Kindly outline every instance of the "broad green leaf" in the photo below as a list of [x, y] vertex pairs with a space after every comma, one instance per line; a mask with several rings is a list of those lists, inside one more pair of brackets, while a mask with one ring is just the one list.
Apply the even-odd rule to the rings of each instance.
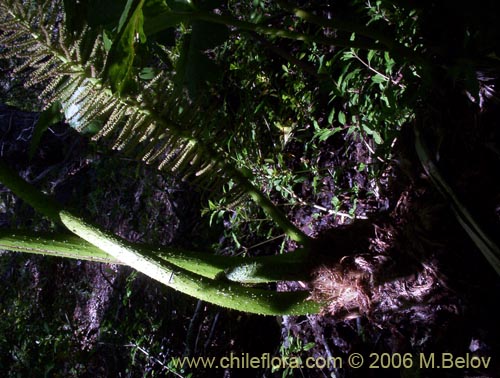
[[61, 111], [61, 105], [59, 102], [55, 102], [54, 104], [43, 112], [41, 114], [35, 126], [29, 149], [29, 158], [32, 159], [38, 147], [42, 137], [46, 130], [51, 126], [63, 120], [64, 117]]
[[[121, 28], [111, 47], [104, 72], [104, 76], [110, 83], [113, 90], [119, 93], [123, 93], [129, 91], [133, 86], [132, 76], [134, 59], [136, 54], [135, 46], [138, 39], [142, 44], [147, 40], [143, 30], [143, 21], [144, 23], [142, 8], [145, 0], [128, 0], [134, 2], [131, 6], [125, 8], [120, 21]], [[123, 19], [127, 20], [122, 23]]]

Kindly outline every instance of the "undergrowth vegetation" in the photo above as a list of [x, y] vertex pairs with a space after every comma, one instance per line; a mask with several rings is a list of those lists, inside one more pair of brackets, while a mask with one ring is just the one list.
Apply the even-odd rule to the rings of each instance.
[[[445, 74], [475, 104], [482, 104], [487, 92], [480, 80], [477, 67], [498, 67], [498, 56], [468, 34], [464, 36], [465, 54], [449, 55], [444, 47], [430, 42], [426, 10], [390, 0], [330, 2], [184, 0], [72, 1], [0, 0], [1, 103], [40, 112], [25, 159], [31, 163], [46, 153], [42, 140], [63, 121], [67, 133], [79, 133], [91, 141], [75, 170], [65, 168], [67, 178], [90, 168], [92, 179], [61, 194], [55, 177], [45, 171], [33, 179], [27, 171], [14, 172], [16, 152], [0, 153], [0, 181], [39, 213], [29, 222], [17, 222], [12, 208], [17, 205], [10, 192], [2, 192], [0, 208], [9, 222], [0, 236], [3, 249], [101, 261], [104, 256], [129, 266], [164, 284], [199, 300], [195, 314], [199, 315], [202, 301], [237, 310], [264, 315], [307, 315], [314, 313], [370, 312], [369, 290], [374, 281], [354, 265], [363, 260], [365, 268], [380, 257], [352, 259], [352, 275], [330, 271], [351, 260], [341, 258], [356, 249], [356, 236], [347, 239], [352, 243], [339, 252], [318, 236], [323, 232], [356, 223], [399, 206], [388, 199], [391, 181], [397, 180], [395, 169], [414, 171], [411, 161], [397, 160], [395, 145], [408, 144], [434, 185], [452, 207], [459, 223], [495, 270], [500, 274], [500, 251], [442, 175], [424, 138], [438, 152], [445, 133], [423, 124], [430, 116], [428, 98]], [[160, 329], [172, 327], [157, 318], [141, 325], [148, 312], [139, 309], [129, 323], [118, 324], [126, 309], [134, 307], [135, 272], [121, 282], [125, 288], [114, 307], [115, 318], [102, 316], [99, 336], [84, 338], [89, 345], [99, 340], [101, 348], [112, 347], [125, 335], [129, 336], [127, 374], [135, 374], [145, 367], [178, 376], [182, 374], [164, 362], [172, 350], [163, 350], [154, 335]], [[53, 345], [54, 365], [40, 366], [40, 374], [49, 375], [75, 341], [70, 321], [55, 333], [15, 296], [9, 296], [8, 319], [32, 321], [39, 337], [37, 350]], [[26, 334], [16, 322], [13, 334], [4, 335], [0, 344], [16, 344], [11, 372], [22, 373], [37, 349], [13, 337]], [[289, 334], [273, 354], [288, 357], [307, 352], [316, 346]], [[192, 308], [192, 302], [158, 301], [174, 319], [177, 309]], [[188, 327], [210, 328], [207, 322], [190, 320]], [[318, 294], [313, 282], [320, 282], [327, 292]], [[8, 278], [14, 275], [7, 265], [0, 270]], [[10, 133], [10, 121], [1, 123], [6, 136]], [[297, 373], [290, 368], [280, 371], [283, 377]], [[117, 177], [127, 181], [114, 188], [108, 183], [121, 182]], [[68, 245], [68, 252], [61, 251], [59, 241]], [[409, 138], [401, 131], [406, 127], [414, 137]], [[352, 286], [366, 297], [353, 295]], [[172, 237], [184, 226], [179, 240]], [[192, 207], [179, 205], [183, 197]], [[187, 227], [181, 219], [194, 218]], [[36, 292], [30, 300], [37, 304]]]
[[[229, 232], [238, 254], [242, 230], [248, 235], [257, 235], [265, 217], [284, 230], [287, 237], [309, 249], [310, 237], [286, 218], [290, 204], [303, 204], [296, 192], [297, 186], [308, 180], [314, 193], [321, 192], [324, 181], [342, 175], [335, 170], [320, 166], [319, 144], [350, 139], [365, 144], [370, 154], [354, 168], [363, 175], [367, 163], [381, 162], [368, 168], [376, 192], [376, 177], [390, 158], [390, 150], [401, 124], [412, 117], [404, 101], [405, 75], [414, 73], [420, 60], [415, 46], [407, 47], [396, 38], [369, 26], [363, 26], [352, 19], [340, 22], [321, 17], [285, 3], [280, 4], [282, 13], [269, 17], [277, 9], [258, 3], [249, 21], [231, 15], [232, 4], [200, 3], [129, 2], [116, 25], [116, 11], [110, 12], [110, 5], [102, 5], [100, 11], [109, 17], [95, 25], [76, 18], [81, 11], [93, 15], [96, 10], [87, 3], [72, 5], [55, 2], [28, 5], [15, 1], [4, 4], [3, 37], [4, 57], [21, 61], [12, 71], [22, 73], [29, 69], [28, 86], [45, 85], [39, 96], [46, 110], [35, 133], [34, 146], [38, 143], [40, 134], [63, 113], [69, 124], [80, 132], [94, 134], [93, 140], [106, 139], [112, 148], [190, 181], [207, 196], [210, 221], [230, 219], [235, 228]], [[355, 218], [359, 192], [358, 183], [337, 183], [329, 204], [319, 208], [334, 212], [343, 210], [346, 217]], [[32, 205], [53, 218], [56, 210], [35, 201]], [[265, 212], [249, 211], [248, 199], [252, 200]], [[375, 23], [379, 14], [369, 7], [368, 18]], [[405, 57], [407, 61], [397, 65], [392, 53]], [[341, 196], [349, 197], [348, 209], [342, 209]], [[281, 38], [287, 46], [273, 46]], [[390, 23], [388, 13], [378, 18]], [[276, 238], [271, 229], [266, 235]]]

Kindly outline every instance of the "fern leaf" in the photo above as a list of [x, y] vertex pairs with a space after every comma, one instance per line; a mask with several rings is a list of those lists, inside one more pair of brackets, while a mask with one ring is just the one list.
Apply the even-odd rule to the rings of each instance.
[[29, 70], [34, 65], [28, 85], [47, 85], [40, 95], [47, 107], [51, 102], [59, 101], [69, 120], [75, 122], [77, 130], [84, 130], [95, 118], [102, 118], [102, 128], [92, 139], [113, 139], [115, 148], [130, 151], [136, 151], [138, 157], [150, 164], [155, 163], [160, 170], [168, 169], [188, 177], [200, 179], [215, 193], [230, 179], [239, 186], [233, 192], [238, 199], [242, 194], [247, 193], [274, 218], [295, 241], [307, 242], [308, 238], [289, 221], [239, 170], [228, 162], [226, 156], [217, 146], [219, 137], [216, 132], [203, 133], [203, 122], [209, 109], [201, 109], [198, 104], [191, 104], [175, 98], [172, 85], [167, 83], [167, 75], [161, 74], [147, 85], [138, 80], [134, 84], [138, 89], [139, 95], [128, 93], [116, 94], [99, 76], [113, 63], [106, 54], [101, 37], [96, 37], [89, 54], [85, 54], [84, 47], [90, 44], [82, 38], [90, 38], [90, 33], [85, 32], [82, 36], [70, 36], [64, 27], [64, 13], [63, 0], [40, 1], [37, 8], [31, 1], [13, 0], [0, 0], [0, 37], [4, 44], [3, 57], [19, 57], [22, 61], [20, 71]]

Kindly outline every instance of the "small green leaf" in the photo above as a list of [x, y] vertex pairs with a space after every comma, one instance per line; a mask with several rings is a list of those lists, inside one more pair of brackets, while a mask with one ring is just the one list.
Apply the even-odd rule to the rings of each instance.
[[344, 113], [345, 112], [339, 111], [338, 116], [338, 121], [343, 125], [347, 124], [346, 123], [346, 117]]
[[305, 345], [304, 345], [303, 349], [304, 351], [308, 351], [314, 347], [316, 346], [315, 342], [310, 342]]
[[375, 83], [381, 83], [387, 81], [387, 79], [383, 76], [379, 74], [377, 74], [373, 76], [372, 75], [371, 80]]
[[29, 149], [29, 158], [32, 159], [38, 147], [42, 137], [46, 130], [51, 126], [57, 123], [62, 121], [64, 117], [61, 111], [61, 105], [59, 102], [55, 102], [53, 105], [43, 112], [41, 114], [35, 126]]
[[109, 52], [112, 46], [113, 41], [112, 40], [108, 35], [106, 31], [104, 29], [103, 34], [103, 41], [105, 50]]
[[320, 141], [324, 141], [326, 140], [337, 133], [337, 132], [341, 131], [341, 127], [337, 127], [332, 130], [328, 129], [323, 129], [315, 135]]
[[329, 114], [328, 117], [328, 123], [331, 124], [332, 124], [334, 118], [335, 112], [335, 108], [332, 108], [332, 109]]
[[368, 63], [370, 63], [373, 57], [376, 53], [376, 51], [374, 50], [370, 50], [367, 55], [367, 59]]
[[372, 135], [376, 144], [383, 144], [383, 140], [381, 136], [378, 131], [374, 130], [373, 129]]
[[154, 69], [151, 67], [145, 67], [140, 71], [139, 75], [140, 79], [145, 80], [150, 80], [154, 78], [156, 74]]
[[385, 52], [384, 54], [384, 58], [386, 62], [386, 72], [388, 72], [390, 74], [392, 71], [393, 66], [395, 65], [395, 61], [390, 57], [389, 52]]

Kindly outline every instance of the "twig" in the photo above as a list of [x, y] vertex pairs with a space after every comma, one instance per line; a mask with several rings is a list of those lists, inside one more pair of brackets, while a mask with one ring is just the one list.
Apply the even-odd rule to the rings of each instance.
[[305, 201], [299, 197], [294, 193], [288, 189], [283, 187], [283, 189], [287, 192], [296, 200], [302, 205], [311, 206], [316, 209], [323, 211], [330, 215], [338, 216], [353, 219], [357, 218], [358, 219], [368, 219], [367, 217], [362, 215], [356, 216], [356, 217], [344, 212], [332, 210], [330, 210], [322, 206], [314, 204], [310, 204]]
[[373, 72], [379, 75], [392, 84], [396, 85], [403, 89], [405, 88], [405, 86], [397, 81], [386, 75], [385, 75], [371, 66], [369, 63], [367, 63], [358, 56], [354, 51], [355, 50], [351, 50], [351, 52], [356, 59], [366, 67]]
[[126, 344], [125, 347], [134, 347], [149, 358], [154, 362], [158, 364], [167, 370], [171, 373], [180, 378], [185, 378], [185, 377], [169, 367], [162, 362], [158, 359], [150, 354], [147, 350], [136, 344]]

